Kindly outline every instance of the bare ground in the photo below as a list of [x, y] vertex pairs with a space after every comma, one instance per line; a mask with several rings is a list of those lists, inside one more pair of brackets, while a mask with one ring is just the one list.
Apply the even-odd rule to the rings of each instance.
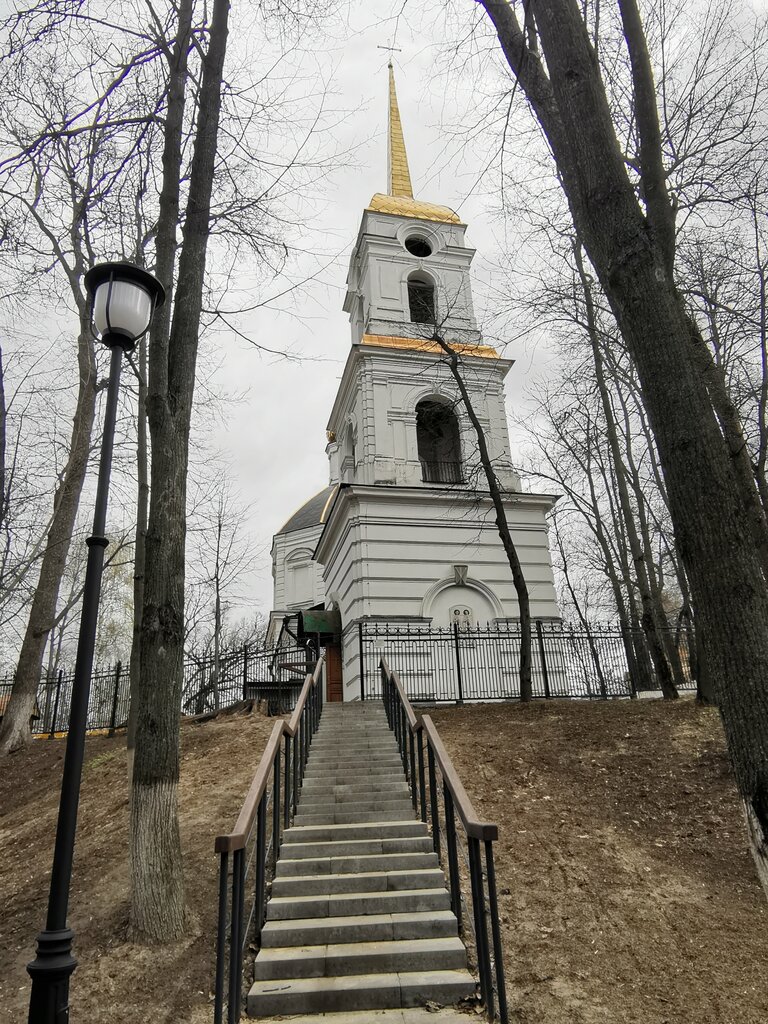
[[435, 712], [433, 717], [477, 811], [500, 827], [497, 857], [510, 1020], [536, 1024], [766, 1024], [768, 1020], [768, 905], [755, 877], [717, 712], [686, 702], [543, 703], [474, 706]]
[[[198, 725], [185, 723], [182, 728], [181, 825], [190, 926], [184, 940], [169, 948], [147, 948], [126, 942], [128, 903], [127, 832], [128, 799], [125, 736], [88, 738], [70, 907], [70, 923], [76, 934], [75, 954], [81, 963], [71, 981], [71, 1017], [73, 1024], [156, 1024], [211, 1019], [209, 998], [216, 927], [217, 859], [214, 850], [214, 835], [231, 830], [274, 721], [254, 714], [228, 717]], [[25, 966], [34, 954], [34, 938], [44, 925], [64, 747], [64, 740], [36, 740], [30, 748], [0, 763], [0, 1020], [5, 1024], [21, 1024], [27, 1020], [29, 989]]]
[[[511, 1021], [545, 1024], [761, 1024], [768, 1022], [768, 911], [744, 843], [742, 824], [717, 714], [685, 700], [675, 704], [562, 702], [475, 706], [438, 711], [433, 716], [478, 811], [501, 827], [497, 855]], [[185, 940], [165, 950], [127, 944], [127, 788], [123, 737], [88, 739], [70, 915], [81, 965], [72, 980], [72, 1024], [209, 1022], [216, 906], [215, 834], [231, 828], [273, 722], [252, 714], [184, 727], [181, 793], [182, 832], [191, 924]], [[34, 937], [43, 925], [64, 743], [44, 740], [0, 763], [0, 1021], [11, 1024], [26, 1022], [29, 980], [24, 968], [34, 952]]]

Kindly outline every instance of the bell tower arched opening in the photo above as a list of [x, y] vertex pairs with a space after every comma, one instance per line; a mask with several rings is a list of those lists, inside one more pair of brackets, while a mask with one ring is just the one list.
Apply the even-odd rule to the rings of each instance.
[[417, 272], [410, 275], [407, 280], [409, 312], [411, 323], [436, 324], [435, 286], [432, 280], [424, 274]]
[[416, 405], [417, 447], [418, 455], [422, 468], [422, 478], [424, 482], [455, 484], [463, 482], [459, 427], [458, 420], [452, 406], [445, 402], [432, 399], [424, 399]]

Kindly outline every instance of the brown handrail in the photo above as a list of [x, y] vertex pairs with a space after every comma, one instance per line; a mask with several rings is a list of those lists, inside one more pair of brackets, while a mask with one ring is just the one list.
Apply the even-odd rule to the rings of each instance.
[[307, 675], [302, 689], [289, 722], [285, 724], [285, 730], [291, 737], [295, 736], [299, 726], [299, 721], [310, 692], [312, 686], [316, 684], [323, 662], [322, 656], [318, 660], [313, 673]]
[[261, 758], [232, 832], [215, 837], [215, 853], [230, 852], [245, 847], [249, 835], [258, 809], [259, 803], [265, 791], [276, 755], [284, 734], [295, 737], [299, 727], [299, 721], [312, 687], [316, 685], [322, 668], [323, 659], [320, 657], [312, 674], [307, 674], [301, 693], [289, 722], [282, 720], [276, 722]]
[[478, 817], [471, 800], [466, 792], [449, 755], [445, 748], [434, 723], [429, 715], [423, 715], [421, 719], [421, 727], [427, 736], [434, 752], [436, 760], [440, 767], [444, 783], [449, 788], [468, 836], [482, 840], [494, 841], [498, 839], [498, 829], [497, 824], [483, 821]]
[[232, 832], [228, 834], [217, 836], [215, 842], [215, 853], [228, 852], [244, 848], [256, 815], [259, 803], [265, 791], [275, 757], [276, 752], [279, 748], [286, 728], [286, 723], [282, 720], [275, 723]]
[[387, 674], [392, 681], [398, 692], [407, 718], [408, 724], [414, 734], [422, 729], [421, 721], [417, 716], [408, 698], [397, 673], [390, 669], [386, 659], [382, 658], [381, 664]]
[[480, 819], [460, 780], [449, 754], [446, 750], [434, 723], [429, 715], [417, 716], [410, 702], [397, 672], [391, 670], [386, 660], [382, 657], [381, 665], [398, 692], [410, 730], [414, 735], [423, 730], [432, 746], [436, 760], [440, 767], [443, 778], [453, 797], [468, 836], [483, 840], [495, 841], [498, 837], [498, 825]]
[[[462, 877], [458, 860], [456, 810], [465, 830], [474, 933], [481, 994], [489, 1021], [496, 1021], [495, 999], [498, 995], [499, 1024], [508, 1024], [508, 1017], [493, 849], [493, 842], [498, 839], [498, 829], [495, 823], [480, 820], [429, 714], [417, 716], [398, 676], [382, 657], [382, 696], [389, 724], [394, 733], [410, 787], [414, 808], [420, 811], [422, 822], [431, 823], [432, 843], [440, 865], [444, 864], [443, 849], [447, 860], [451, 908], [456, 916], [460, 934], [463, 926], [463, 908]], [[440, 820], [438, 769], [441, 777], [445, 809], [443, 829]], [[491, 935], [489, 940], [487, 915], [490, 915]]]

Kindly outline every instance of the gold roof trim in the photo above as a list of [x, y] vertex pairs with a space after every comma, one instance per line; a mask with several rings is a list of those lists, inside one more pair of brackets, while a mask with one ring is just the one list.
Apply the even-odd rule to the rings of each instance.
[[[388, 336], [364, 334], [361, 340], [361, 344], [372, 346], [439, 354], [444, 354], [438, 343], [429, 339], [409, 338], [397, 336]], [[451, 346], [458, 354], [468, 356], [490, 359], [500, 359], [499, 353], [490, 345], [452, 342]]]
[[326, 517], [330, 507], [339, 489], [339, 484], [337, 483], [334, 487], [329, 496], [321, 513], [320, 519], [320, 523], [323, 524], [326, 522]]
[[413, 194], [405, 145], [396, 93], [393, 67], [390, 61], [389, 68], [388, 169], [388, 191], [391, 196], [413, 198]]
[[367, 208], [368, 212], [381, 212], [394, 215], [443, 223], [463, 224], [460, 218], [454, 211], [447, 207], [400, 196], [386, 195], [377, 192], [372, 198]]

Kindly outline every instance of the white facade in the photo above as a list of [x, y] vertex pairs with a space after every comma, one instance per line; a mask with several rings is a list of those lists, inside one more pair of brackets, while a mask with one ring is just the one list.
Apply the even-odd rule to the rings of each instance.
[[466, 226], [449, 209], [417, 201], [406, 195], [375, 195], [365, 213], [351, 259], [344, 307], [350, 316], [352, 344], [328, 423], [330, 487], [300, 509], [273, 540], [275, 628], [285, 612], [320, 604], [339, 609], [344, 635], [344, 694], [350, 700], [358, 695], [357, 623], [367, 619], [402, 620], [448, 626], [459, 614], [476, 623], [517, 618], [518, 607], [510, 569], [495, 523], [495, 516], [478, 455], [478, 440], [436, 334], [460, 353], [463, 380], [483, 431], [504, 498], [507, 517], [529, 589], [532, 616], [559, 619], [544, 516], [557, 498], [523, 492], [511, 462], [503, 383], [513, 364], [482, 343], [474, 316], [469, 272], [474, 251], [465, 244]]

